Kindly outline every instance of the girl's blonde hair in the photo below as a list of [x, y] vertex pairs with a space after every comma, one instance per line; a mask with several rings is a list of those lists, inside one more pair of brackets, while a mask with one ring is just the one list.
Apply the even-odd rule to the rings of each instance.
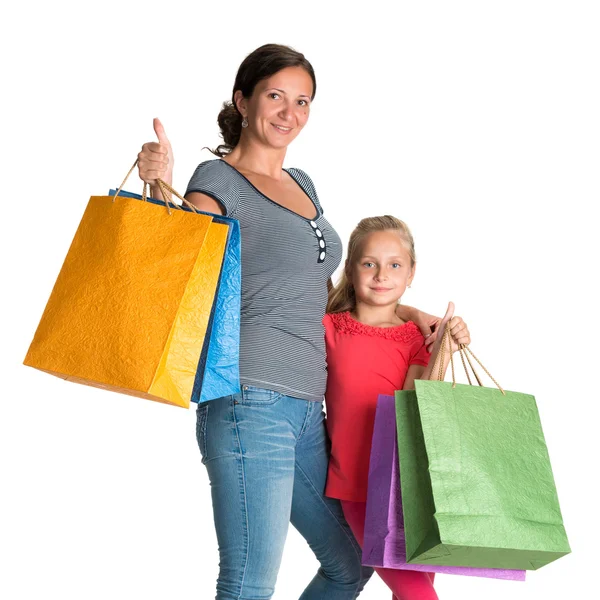
[[337, 284], [330, 289], [327, 309], [327, 313], [337, 313], [354, 310], [356, 306], [356, 301], [354, 288], [348, 276], [349, 271], [354, 263], [358, 260], [365, 238], [373, 232], [386, 231], [396, 231], [400, 236], [411, 257], [411, 268], [415, 265], [416, 259], [413, 236], [406, 224], [401, 220], [389, 215], [371, 217], [361, 220], [350, 236], [346, 261], [344, 270]]

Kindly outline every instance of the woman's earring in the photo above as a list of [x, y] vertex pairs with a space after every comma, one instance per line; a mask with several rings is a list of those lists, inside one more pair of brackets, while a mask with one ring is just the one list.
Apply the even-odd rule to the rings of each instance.
[[242, 121], [241, 125], [243, 128], [247, 128], [248, 126], [248, 122], [247, 117], [244, 117]]

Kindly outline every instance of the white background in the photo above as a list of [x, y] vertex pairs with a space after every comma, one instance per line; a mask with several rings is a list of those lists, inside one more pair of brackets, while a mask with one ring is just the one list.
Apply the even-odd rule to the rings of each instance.
[[[548, 1], [347, 3], [321, 2], [22, 2], [3, 16], [2, 50], [2, 282], [0, 596], [9, 600], [46, 598], [77, 599], [193, 599], [213, 597], [218, 561], [208, 482], [195, 441], [195, 412], [66, 383], [21, 364], [89, 196], [102, 195], [120, 182], [143, 142], [153, 140], [152, 117], [161, 117], [176, 153], [175, 187], [183, 191], [196, 164], [212, 156], [201, 147], [218, 143], [216, 117], [222, 101], [229, 98], [238, 64], [254, 48], [267, 42], [287, 43], [304, 52], [315, 67], [319, 87], [308, 126], [289, 151], [286, 165], [302, 167], [313, 177], [327, 216], [344, 240], [361, 217], [391, 212], [409, 223], [417, 240], [418, 275], [403, 301], [439, 315], [451, 299], [472, 330], [472, 348], [506, 388], [535, 394], [540, 410], [573, 554], [528, 575], [527, 584], [445, 576], [436, 579], [440, 598], [503, 600], [597, 597], [594, 566], [598, 564], [598, 502], [593, 488], [598, 471], [598, 264], [596, 210], [599, 195], [600, 121], [600, 22], [597, 2]], [[275, 599], [296, 599], [318, 565], [297, 531], [290, 529]], [[389, 598], [388, 590], [375, 577], [360, 598]], [[136, 176], [126, 188], [137, 192], [140, 183]]]

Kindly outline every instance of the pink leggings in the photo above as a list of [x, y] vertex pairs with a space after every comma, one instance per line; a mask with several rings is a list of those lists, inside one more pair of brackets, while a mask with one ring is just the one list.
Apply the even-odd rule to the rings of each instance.
[[[407, 570], [400, 570], [385, 568], [374, 568], [377, 573], [394, 594], [394, 600], [439, 600], [433, 586], [434, 574]], [[366, 508], [366, 503], [341, 500], [342, 506], [345, 517], [358, 542], [362, 546], [364, 538], [364, 531]]]

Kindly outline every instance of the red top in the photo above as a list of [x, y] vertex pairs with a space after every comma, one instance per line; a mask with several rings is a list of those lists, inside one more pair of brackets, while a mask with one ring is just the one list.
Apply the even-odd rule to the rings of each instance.
[[326, 496], [357, 502], [366, 502], [371, 442], [378, 396], [382, 394], [391, 395], [402, 388], [410, 365], [428, 366], [429, 354], [425, 348], [423, 336], [414, 322], [408, 322], [399, 326], [387, 328], [375, 327], [363, 324], [352, 318], [349, 312], [325, 315], [324, 320], [328, 370], [326, 396], [327, 427], [331, 442], [331, 452], [326, 490]]

